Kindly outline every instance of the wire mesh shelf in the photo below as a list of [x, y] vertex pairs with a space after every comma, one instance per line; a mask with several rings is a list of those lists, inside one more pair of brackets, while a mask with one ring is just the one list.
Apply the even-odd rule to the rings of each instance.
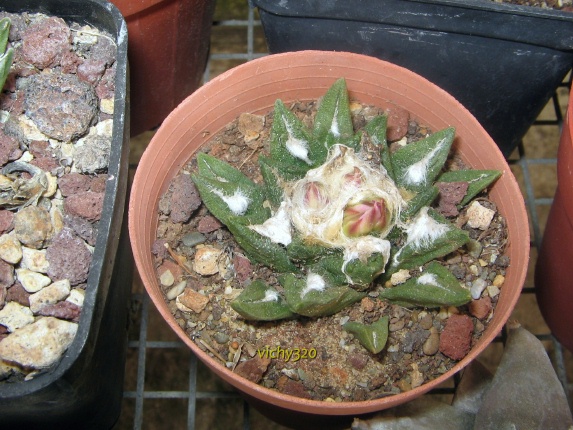
[[[131, 299], [132, 326], [129, 344], [122, 415], [114, 429], [151, 429], [155, 428], [192, 429], [284, 429], [268, 420], [250, 408], [233, 388], [213, 376], [175, 336], [157, 314], [144, 290], [136, 278]], [[532, 231], [532, 266], [535, 261], [536, 251], [540, 245], [546, 218], [553, 199], [556, 182], [556, 157], [559, 136], [568, 97], [571, 77], [563, 83], [517, 149], [509, 158], [511, 168], [521, 185], [530, 218]], [[210, 58], [204, 77], [205, 81], [233, 66], [266, 55], [261, 25], [253, 9], [245, 7], [245, 19], [222, 19], [214, 22]], [[570, 406], [573, 389], [573, 356], [556, 341], [542, 321], [541, 315], [534, 315], [531, 322], [517, 310], [517, 318], [545, 344], [557, 374], [566, 391]], [[491, 351], [485, 359], [496, 365], [503, 348], [503, 332], [490, 347]], [[529, 276], [519, 301], [536, 306], [532, 276]], [[430, 395], [451, 395], [455, 389], [456, 377], [448, 385], [434, 391]], [[549, 172], [549, 185], [539, 185], [539, 170]], [[231, 29], [241, 41], [225, 39]], [[168, 406], [172, 401], [177, 406]], [[205, 415], [204, 410], [212, 411]]]

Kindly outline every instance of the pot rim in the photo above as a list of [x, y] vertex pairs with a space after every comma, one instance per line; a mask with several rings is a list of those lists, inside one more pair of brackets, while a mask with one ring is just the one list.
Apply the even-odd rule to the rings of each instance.
[[[450, 95], [422, 77], [404, 68], [376, 58], [354, 53], [318, 51], [298, 51], [262, 57], [229, 70], [210, 81], [186, 99], [166, 118], [143, 155], [135, 175], [129, 206], [129, 230], [136, 266], [146, 289], [162, 316], [183, 341], [204, 363], [230, 384], [246, 394], [281, 407], [301, 412], [329, 415], [353, 415], [377, 411], [401, 404], [425, 393], [448, 379], [476, 358], [498, 334], [516, 304], [526, 275], [529, 256], [529, 230], [525, 206], [517, 183], [497, 146], [473, 116]], [[204, 115], [215, 117], [215, 110], [221, 105], [216, 98], [228, 88], [236, 89], [237, 93], [231, 100], [240, 107], [254, 79], [263, 89], [266, 72], [278, 69], [279, 77], [273, 83], [278, 90], [272, 97], [283, 98], [283, 93], [292, 95], [287, 101], [299, 98], [294, 90], [279, 91], [280, 84], [297, 79], [303, 81], [305, 77], [290, 77], [298, 72], [315, 75], [314, 80], [337, 79], [336, 71], [340, 70], [361, 76], [371, 74], [374, 79], [359, 83], [369, 86], [369, 91], [376, 91], [375, 78], [382, 77], [404, 87], [405, 93], [400, 103], [386, 97], [387, 101], [401, 106], [415, 116], [411, 106], [423, 106], [413, 98], [418, 93], [431, 100], [439, 100], [424, 122], [433, 126], [445, 122], [433, 111], [439, 111], [451, 121], [457, 122], [467, 128], [467, 139], [478, 139], [481, 145], [465, 146], [465, 153], [478, 158], [493, 158], [504, 173], [492, 189], [496, 202], [504, 207], [506, 220], [509, 214], [516, 219], [515, 226], [509, 224], [511, 241], [508, 249], [519, 255], [512, 263], [511, 270], [513, 282], [502, 291], [505, 310], [497, 312], [480, 339], [464, 359], [443, 375], [407, 392], [372, 400], [334, 403], [299, 398], [268, 389], [247, 380], [232, 372], [202, 350], [181, 329], [168, 309], [152, 269], [151, 245], [157, 231], [147, 232], [148, 238], [143, 237], [138, 227], [143, 224], [157, 228], [157, 200], [148, 202], [147, 213], [141, 213], [143, 198], [151, 187], [159, 183], [148, 178], [152, 169], [159, 170], [165, 166], [164, 158], [173, 149], [164, 147], [164, 139], [184, 139], [194, 135], [199, 141], [203, 130], [183, 130], [183, 117], [192, 115], [183, 113], [188, 109], [199, 109], [210, 104], [218, 104]], [[185, 161], [170, 166], [160, 194]], [[353, 77], [351, 81], [346, 77], [351, 99], [355, 98], [354, 85], [365, 79]], [[168, 157], [183, 156], [184, 147]], [[317, 89], [321, 96], [327, 87]], [[186, 161], [193, 155], [194, 151], [186, 154]], [[256, 102], [263, 102], [257, 91]], [[213, 136], [220, 130], [209, 130]], [[499, 195], [503, 190], [505, 194], [502, 200]], [[365, 93], [359, 93], [363, 97], [370, 97]], [[260, 111], [269, 110], [266, 105]], [[202, 143], [209, 139], [204, 137]]]

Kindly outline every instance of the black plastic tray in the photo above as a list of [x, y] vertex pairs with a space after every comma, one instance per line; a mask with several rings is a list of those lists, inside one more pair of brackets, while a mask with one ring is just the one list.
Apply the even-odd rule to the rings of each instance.
[[573, 13], [538, 8], [496, 3], [488, 0], [362, 0], [358, 2], [337, 0], [250, 0], [259, 11], [269, 49], [272, 53], [310, 49], [348, 51], [374, 56], [413, 70], [449, 92], [470, 110], [490, 134], [505, 155], [509, 155], [551, 97], [573, 64]]
[[55, 368], [28, 381], [0, 385], [0, 428], [20, 429], [51, 428], [101, 429], [110, 428], [119, 417], [123, 387], [123, 380], [127, 342], [127, 309], [133, 271], [132, 257], [124, 223], [124, 211], [128, 184], [129, 138], [129, 95], [127, 71], [127, 27], [119, 11], [110, 3], [104, 0], [1, 0], [0, 10], [16, 13], [26, 12], [59, 16], [68, 22], [84, 23], [107, 31], [114, 36], [117, 47], [113, 136], [104, 205], [87, 285], [85, 299], [77, 333], [72, 344]]

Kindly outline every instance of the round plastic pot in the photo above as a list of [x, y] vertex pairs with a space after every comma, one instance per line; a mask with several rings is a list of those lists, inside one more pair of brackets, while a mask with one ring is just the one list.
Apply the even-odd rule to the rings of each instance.
[[[204, 85], [173, 111], [158, 130], [142, 157], [135, 176], [129, 206], [129, 230], [136, 266], [149, 295], [163, 317], [176, 333], [209, 368], [240, 391], [262, 412], [283, 423], [298, 428], [335, 428], [349, 425], [348, 417], [380, 410], [411, 400], [437, 386], [469, 363], [487, 346], [500, 331], [518, 299], [527, 269], [529, 249], [528, 224], [524, 204], [517, 184], [499, 149], [473, 116], [459, 103], [447, 93], [420, 76], [400, 67], [372, 57], [342, 52], [303, 51], [263, 57], [230, 70]], [[392, 103], [409, 111], [412, 117], [436, 130], [455, 125], [457, 135], [455, 144], [464, 160], [475, 168], [499, 169], [504, 173], [493, 187], [490, 195], [507, 221], [509, 232], [509, 246], [507, 250], [511, 262], [494, 317], [480, 339], [468, 355], [444, 375], [409, 392], [369, 401], [333, 403], [309, 400], [283, 394], [247, 381], [223, 366], [197, 346], [177, 323], [170, 311], [159, 285], [151, 252], [158, 223], [158, 201], [180, 169], [207, 140], [243, 113], [263, 114], [271, 110], [276, 99], [281, 98], [286, 104], [298, 100], [315, 100], [323, 95], [333, 82], [342, 76], [346, 79], [350, 97], [367, 104], [385, 106]]]
[[110, 428], [119, 416], [122, 398], [125, 357], [127, 349], [127, 307], [132, 280], [133, 264], [128, 238], [125, 206], [127, 190], [129, 161], [129, 90], [127, 78], [127, 29], [123, 17], [113, 5], [104, 0], [2, 0], [0, 10], [15, 13], [43, 13], [60, 17], [69, 22], [85, 23], [109, 32], [117, 45], [117, 50], [112, 143], [102, 215], [98, 227], [98, 234], [87, 283], [84, 302], [76, 336], [61, 360], [50, 370], [24, 382], [0, 384], [0, 429], [61, 429], [66, 428], [99, 429]]
[[128, 52], [130, 73], [131, 103], [131, 137], [160, 125], [163, 120], [179, 103], [199, 86], [206, 66], [215, 0], [111, 0], [119, 9], [124, 16], [127, 23], [129, 35], [129, 48]]
[[506, 156], [510, 154], [553, 94], [573, 63], [573, 13], [478, 0], [362, 0], [358, 8], [354, 3], [343, 0], [286, 0], [278, 2], [273, 0], [253, 0], [259, 11], [269, 49], [273, 53], [311, 49], [347, 51], [371, 55], [405, 67], [425, 77], [454, 96], [475, 115]]
[[563, 125], [557, 161], [558, 185], [547, 222], [535, 270], [535, 284], [537, 300], [543, 316], [555, 337], [569, 350], [573, 352], [573, 245], [573, 189], [573, 112], [571, 101], [573, 97], [573, 91], [570, 95], [569, 108]]

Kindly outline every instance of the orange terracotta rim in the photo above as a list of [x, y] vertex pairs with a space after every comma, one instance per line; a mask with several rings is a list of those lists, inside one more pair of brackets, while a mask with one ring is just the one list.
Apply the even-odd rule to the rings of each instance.
[[[497, 146], [473, 116], [450, 95], [420, 76], [406, 69], [372, 57], [342, 52], [301, 51], [263, 57], [232, 69], [210, 81], [182, 102], [164, 121], [141, 158], [134, 180], [129, 205], [129, 230], [136, 266], [147, 291], [163, 317], [177, 334], [205, 364], [226, 381], [247, 395], [283, 408], [306, 413], [326, 415], [357, 415], [385, 409], [413, 399], [438, 386], [477, 357], [498, 334], [509, 317], [518, 299], [525, 279], [529, 258], [529, 226], [524, 203], [517, 183]], [[158, 223], [157, 208], [159, 198], [168, 186], [169, 182], [202, 144], [242, 113], [246, 112], [260, 114], [269, 111], [278, 97], [284, 101], [310, 100], [319, 98], [335, 80], [341, 77], [346, 79], [351, 99], [374, 105], [393, 103], [409, 111], [412, 117], [436, 130], [451, 126], [456, 127], [456, 146], [465, 162], [478, 169], [498, 169], [504, 173], [491, 189], [490, 196], [508, 222], [509, 243], [507, 253], [511, 260], [494, 316], [480, 339], [465, 358], [443, 375], [410, 391], [379, 399], [357, 402], [331, 403], [289, 396], [250, 382], [235, 374], [200, 349], [179, 326], [170, 312], [158, 283], [151, 253]]]

